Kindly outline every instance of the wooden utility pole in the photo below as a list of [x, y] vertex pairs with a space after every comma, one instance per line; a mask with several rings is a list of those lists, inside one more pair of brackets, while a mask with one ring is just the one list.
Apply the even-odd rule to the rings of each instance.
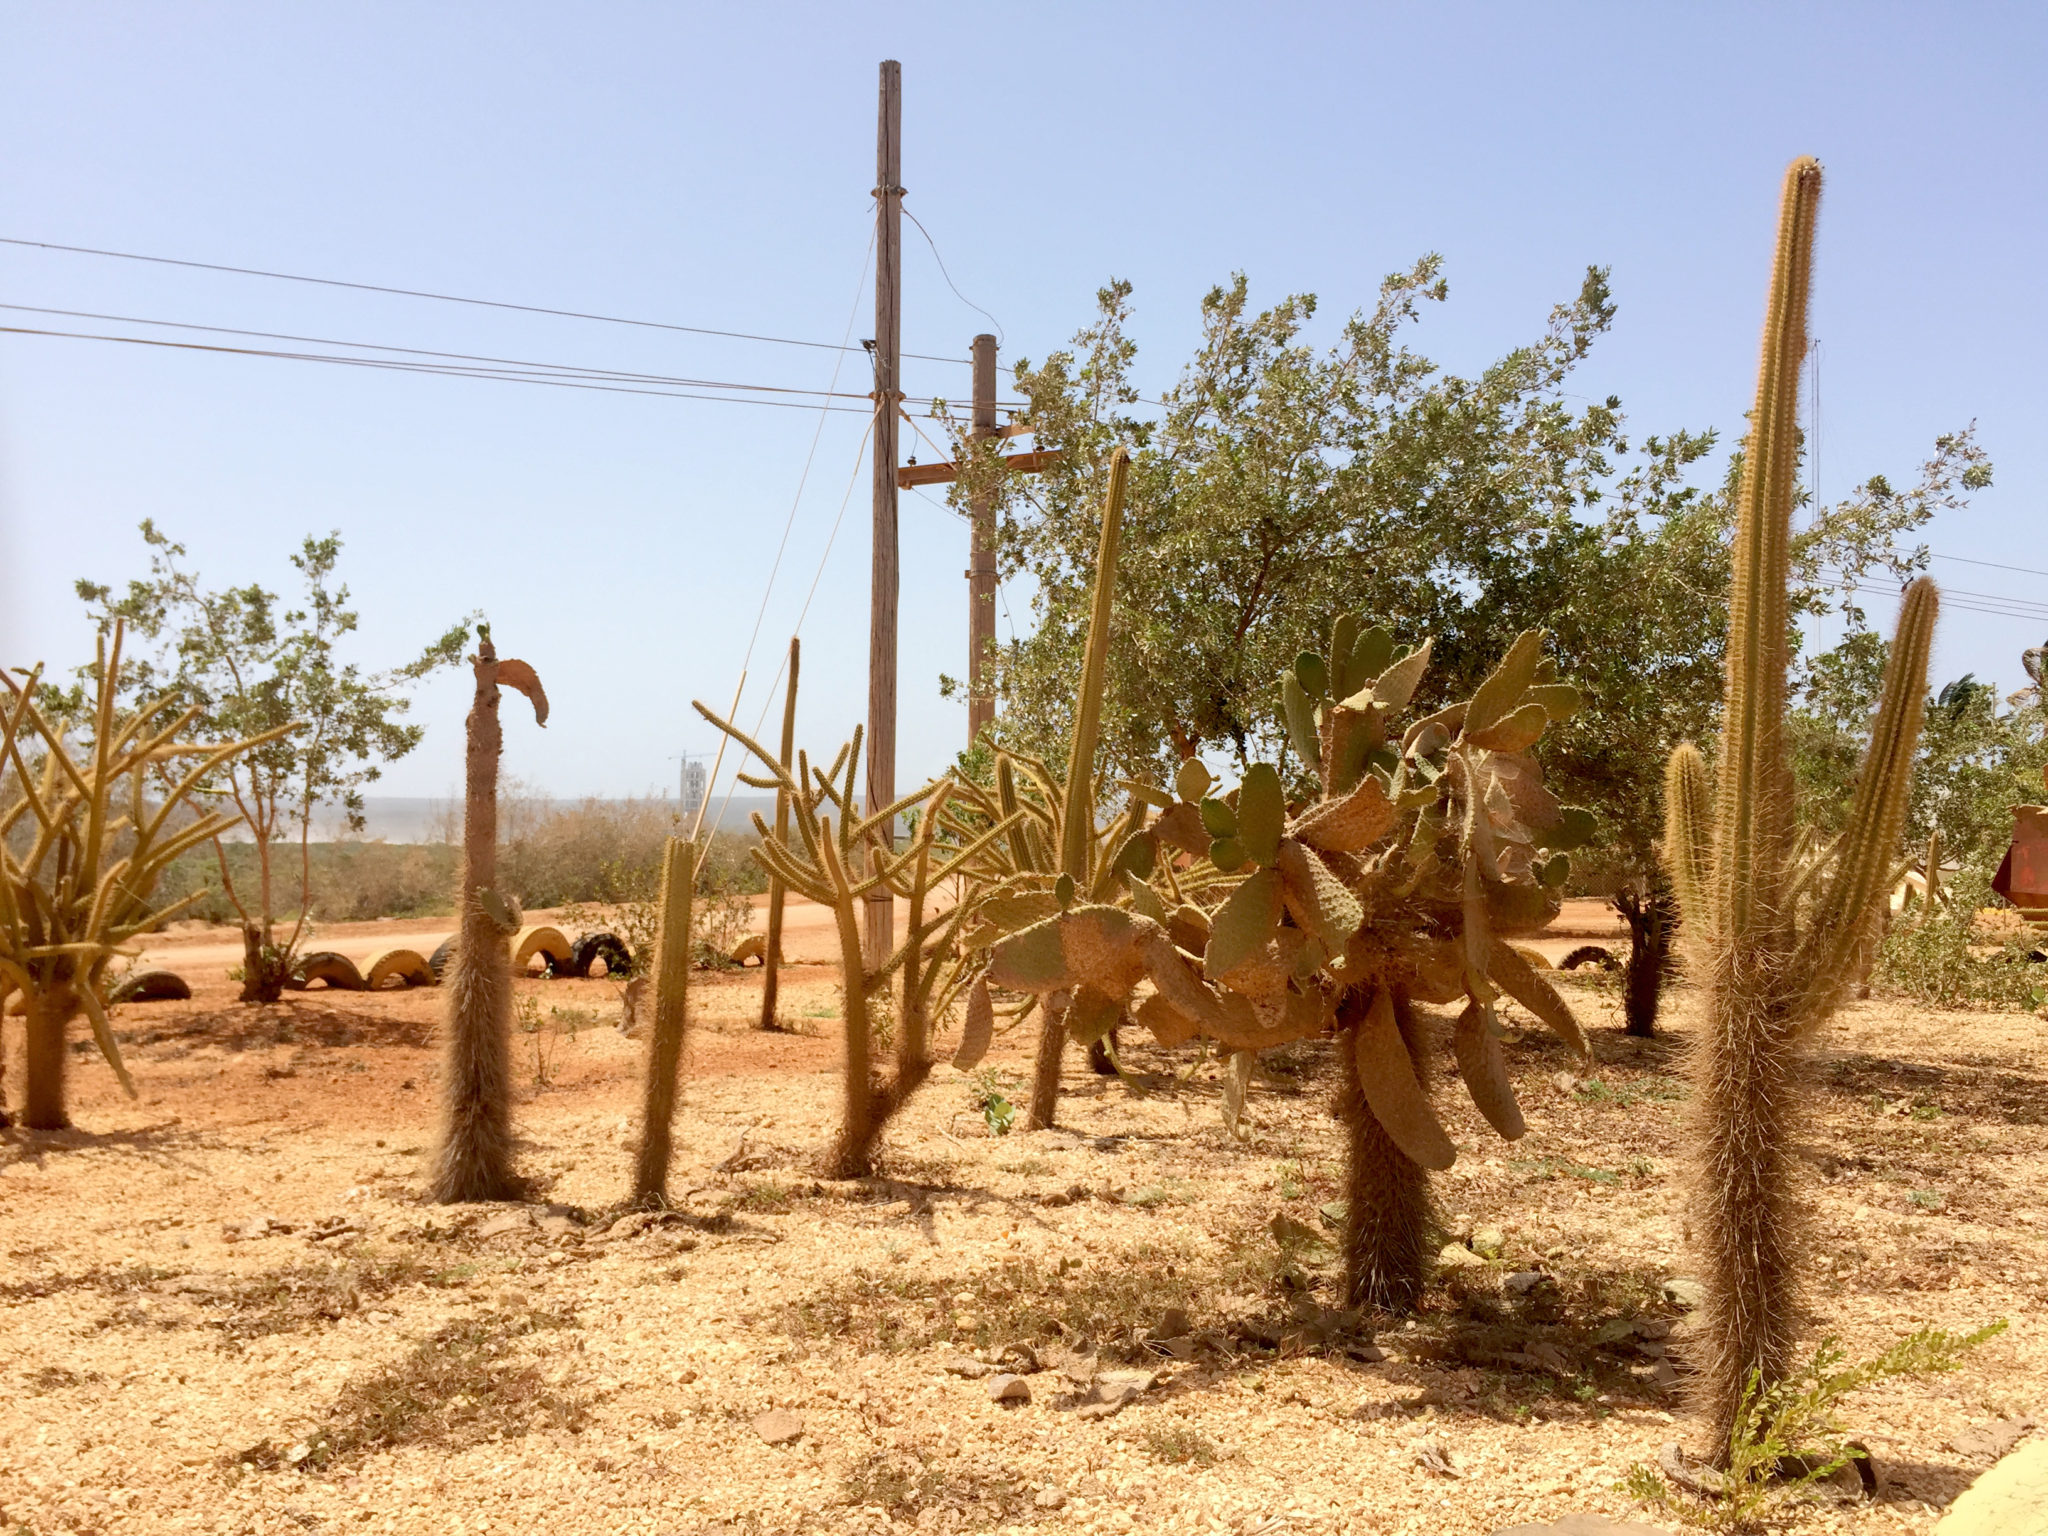
[[[996, 571], [993, 487], [985, 484], [970, 499], [971, 547], [968, 573], [969, 593], [968, 745], [971, 749], [994, 717], [992, 662], [996, 635], [995, 616]], [[986, 333], [977, 335], [972, 342], [972, 400], [971, 439], [976, 445], [996, 435], [996, 337]]]
[[[877, 158], [876, 309], [874, 334], [873, 525], [867, 750], [867, 805], [870, 816], [893, 802], [896, 736], [898, 598], [899, 582], [897, 482], [901, 287], [901, 65], [888, 59], [880, 64]], [[893, 950], [893, 898], [884, 885], [868, 894], [864, 916], [864, 948], [869, 965], [882, 965]], [[894, 826], [881, 828], [882, 840], [893, 846]]]

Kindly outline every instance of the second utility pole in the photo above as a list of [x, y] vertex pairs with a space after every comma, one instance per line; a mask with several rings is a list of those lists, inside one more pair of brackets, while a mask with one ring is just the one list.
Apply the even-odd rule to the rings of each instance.
[[[995, 520], [993, 487], [985, 484], [970, 499], [971, 543], [968, 575], [970, 600], [968, 692], [968, 744], [971, 749], [995, 716], [993, 666], [996, 637], [995, 612], [996, 587]], [[997, 434], [996, 365], [997, 340], [994, 335], [978, 334], [972, 341], [972, 407], [971, 438], [976, 444]]]
[[[897, 474], [900, 379], [901, 66], [896, 60], [881, 62], [877, 154], [876, 309], [874, 334], [873, 523], [868, 727], [866, 741], [867, 806], [870, 816], [893, 802], [896, 736], [898, 596], [899, 587]], [[879, 887], [867, 896], [862, 939], [869, 966], [881, 966], [893, 951], [893, 900], [886, 887]], [[881, 828], [882, 838], [893, 846], [894, 824]], [[856, 986], [859, 978], [847, 977], [846, 985]]]

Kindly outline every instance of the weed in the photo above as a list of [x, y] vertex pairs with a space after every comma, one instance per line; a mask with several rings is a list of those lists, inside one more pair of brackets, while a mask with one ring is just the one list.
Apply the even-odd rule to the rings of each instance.
[[1939, 1191], [1928, 1189], [1915, 1189], [1910, 1192], [1908, 1197], [1911, 1204], [1918, 1208], [1936, 1211], [1944, 1209], [1946, 1205], [1946, 1199]]
[[1089, 1340], [1126, 1359], [1150, 1358], [1140, 1338], [1174, 1307], [1194, 1317], [1213, 1313], [1218, 1296], [1258, 1296], [1272, 1290], [1284, 1262], [1267, 1234], [1258, 1230], [1250, 1236], [1197, 1249], [1139, 1246], [1110, 1261], [1085, 1265], [1067, 1258], [1054, 1265], [1021, 1258], [971, 1276], [860, 1268], [851, 1276], [786, 1307], [781, 1325], [793, 1338], [834, 1339], [861, 1353], [906, 1351], [949, 1340], [960, 1346], [987, 1346], [1019, 1340]]
[[1756, 1531], [1772, 1506], [1829, 1477], [1857, 1458], [1836, 1411], [1846, 1395], [1887, 1380], [1952, 1371], [1960, 1366], [1963, 1356], [2008, 1326], [2001, 1320], [1966, 1335], [1926, 1328], [1903, 1338], [1875, 1358], [1851, 1365], [1835, 1338], [1825, 1338], [1802, 1370], [1774, 1387], [1763, 1388], [1754, 1372], [1744, 1390], [1730, 1435], [1725, 1470], [1707, 1479], [1716, 1491], [1710, 1495], [1678, 1494], [1650, 1468], [1640, 1463], [1632, 1466], [1616, 1490], [1708, 1529], [1730, 1532]]
[[1145, 1431], [1141, 1442], [1148, 1455], [1165, 1464], [1206, 1466], [1214, 1464], [1222, 1456], [1221, 1448], [1188, 1425], [1177, 1423], [1152, 1426]]
[[414, 1285], [441, 1286], [459, 1283], [462, 1276], [455, 1272], [432, 1270], [409, 1257], [305, 1261], [250, 1277], [216, 1299], [227, 1313], [214, 1322], [231, 1340], [244, 1341], [333, 1323], [400, 1289]]
[[871, 1454], [848, 1473], [842, 1485], [843, 1500], [850, 1506], [879, 1508], [895, 1520], [913, 1519], [923, 1509], [932, 1505], [946, 1489], [946, 1474], [938, 1467], [918, 1459], [877, 1452]]
[[730, 1198], [727, 1208], [763, 1214], [785, 1214], [793, 1209], [795, 1196], [789, 1188], [774, 1180], [762, 1180], [742, 1186]]
[[1006, 1136], [1014, 1124], [1016, 1107], [1001, 1090], [1008, 1084], [994, 1068], [983, 1068], [968, 1080], [968, 1093], [970, 1104], [981, 1115], [992, 1135]]
[[1611, 1185], [1619, 1183], [1622, 1175], [1611, 1170], [1581, 1164], [1571, 1160], [1552, 1156], [1531, 1162], [1513, 1162], [1511, 1166], [1527, 1170], [1527, 1182], [1542, 1182], [1564, 1177], [1578, 1178], [1592, 1183]]
[[314, 1473], [363, 1455], [423, 1443], [457, 1450], [497, 1437], [514, 1437], [538, 1428], [580, 1430], [586, 1409], [581, 1399], [550, 1388], [537, 1365], [508, 1358], [514, 1344], [536, 1331], [574, 1326], [568, 1315], [534, 1310], [461, 1321], [445, 1326], [398, 1361], [349, 1384], [325, 1415], [325, 1423], [282, 1450], [267, 1439], [227, 1459], [244, 1470], [273, 1470], [290, 1467]]

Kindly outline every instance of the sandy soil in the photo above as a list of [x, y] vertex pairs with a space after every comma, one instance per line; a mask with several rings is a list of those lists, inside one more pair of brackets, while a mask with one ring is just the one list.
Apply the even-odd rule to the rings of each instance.
[[[883, 1179], [826, 1184], [810, 1168], [835, 1119], [837, 972], [819, 965], [785, 971], [785, 1033], [751, 1032], [759, 974], [701, 977], [671, 1218], [621, 1220], [641, 1048], [616, 1032], [617, 989], [604, 981], [520, 983], [521, 1160], [545, 1187], [531, 1207], [430, 1207], [418, 1200], [434, 1105], [436, 993], [304, 993], [268, 1009], [234, 1006], [230, 983], [203, 978], [192, 1004], [127, 1005], [115, 1019], [143, 1097], [125, 1101], [95, 1056], [77, 1056], [74, 1132], [0, 1137], [0, 1530], [37, 1532], [708, 1532], [955, 1530], [1479, 1533], [1576, 1509], [1631, 1513], [1614, 1482], [1677, 1433], [1670, 1363], [1684, 1360], [1684, 1240], [1676, 1162], [1684, 1092], [1673, 1055], [1692, 1003], [1678, 996], [1667, 1042], [1627, 1040], [1599, 982], [1572, 988], [1597, 1050], [1588, 1070], [1532, 1029], [1509, 1047], [1531, 1131], [1507, 1146], [1444, 1084], [1438, 1098], [1462, 1155], [1439, 1185], [1449, 1233], [1504, 1254], [1458, 1253], [1415, 1321], [1365, 1336], [1334, 1315], [1321, 1232], [1339, 1175], [1320, 1046], [1285, 1054], [1254, 1084], [1248, 1139], [1224, 1131], [1214, 1066], [1132, 1045], [1144, 1099], [1071, 1063], [1060, 1131], [992, 1136], [963, 1075], [942, 1066], [891, 1134]], [[1804, 1161], [1815, 1231], [1810, 1324], [1865, 1354], [1915, 1327], [2012, 1323], [1955, 1375], [1868, 1391], [1848, 1406], [1886, 1479], [1879, 1499], [1800, 1507], [1795, 1531], [1922, 1531], [1981, 1468], [1970, 1427], [2048, 1406], [2048, 1156], [2042, 1022], [2013, 1014], [1919, 1014], [1858, 1004], [1818, 1048]], [[1012, 1344], [1030, 1401], [997, 1404], [983, 1372]], [[1118, 1370], [1158, 1376], [1117, 1413], [1086, 1408]], [[1001, 1040], [993, 1077], [1020, 1095], [1026, 1042]], [[366, 954], [402, 926], [321, 940]], [[1503, 1280], [1540, 1270], [1552, 1277], [1518, 1299]]]

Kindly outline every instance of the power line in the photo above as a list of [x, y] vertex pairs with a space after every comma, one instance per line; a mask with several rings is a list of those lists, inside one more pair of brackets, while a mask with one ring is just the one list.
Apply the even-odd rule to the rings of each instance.
[[[763, 593], [741, 667], [743, 677], [750, 664], [752, 655], [790, 536], [827, 419], [827, 413], [821, 409], [813, 436]], [[856, 292], [844, 335], [849, 339], [859, 314], [861, 297], [873, 252], [874, 243], [872, 235], [856, 281]], [[846, 353], [843, 349], [835, 358], [833, 372], [827, 393], [835, 391]]]
[[[871, 404], [832, 404], [832, 399], [866, 402], [867, 395], [835, 391], [818, 407], [810, 401], [761, 398], [767, 394], [828, 395], [819, 390], [632, 373], [627, 371], [483, 358], [467, 361], [470, 355], [342, 341], [323, 344], [401, 353], [396, 357], [354, 356], [172, 340], [164, 338], [16, 326], [0, 326], [0, 334], [76, 339], [222, 355], [333, 364], [397, 372], [515, 382], [667, 398], [705, 400], [873, 415]], [[193, 325], [193, 329], [261, 337], [274, 334]], [[909, 397], [912, 404], [936, 405], [931, 397]], [[132, 323], [175, 326], [185, 323], [139, 320]], [[713, 390], [744, 391], [741, 395], [706, 393]]]
[[[837, 344], [551, 307], [193, 260], [0, 236], [0, 244], [32, 249], [116, 259], [459, 304], [533, 314], [723, 338], [843, 352], [861, 349], [846, 342]], [[904, 357], [960, 365], [971, 363], [971, 359], [905, 352]]]
[[2006, 562], [1996, 562], [1935, 552], [1930, 552], [1932, 558], [1974, 565], [2021, 574], [2048, 577], [2048, 571], [2010, 565]]
[[984, 316], [997, 328], [999, 346], [1004, 344], [1004, 328], [992, 313], [966, 297], [954, 283], [933, 238], [923, 223], [905, 206], [902, 211], [909, 218], [926, 240], [933, 254], [942, 276], [953, 293], [961, 302]]
[[445, 365], [391, 358], [354, 357], [229, 346], [146, 337], [79, 332], [0, 325], [0, 334], [88, 340], [194, 352], [321, 363], [397, 372], [472, 378], [663, 398], [703, 400], [809, 410], [822, 409], [872, 416], [871, 408], [851, 405], [817, 404], [801, 400], [781, 400], [604, 383], [582, 376], [557, 376], [539, 372]]
[[572, 364], [546, 363], [487, 355], [467, 354], [381, 343], [371, 343], [125, 315], [0, 303], [0, 309], [35, 314], [157, 327], [313, 345], [341, 347], [513, 369], [561, 377], [578, 377], [682, 387], [867, 399], [866, 393], [754, 384], [645, 373]]

